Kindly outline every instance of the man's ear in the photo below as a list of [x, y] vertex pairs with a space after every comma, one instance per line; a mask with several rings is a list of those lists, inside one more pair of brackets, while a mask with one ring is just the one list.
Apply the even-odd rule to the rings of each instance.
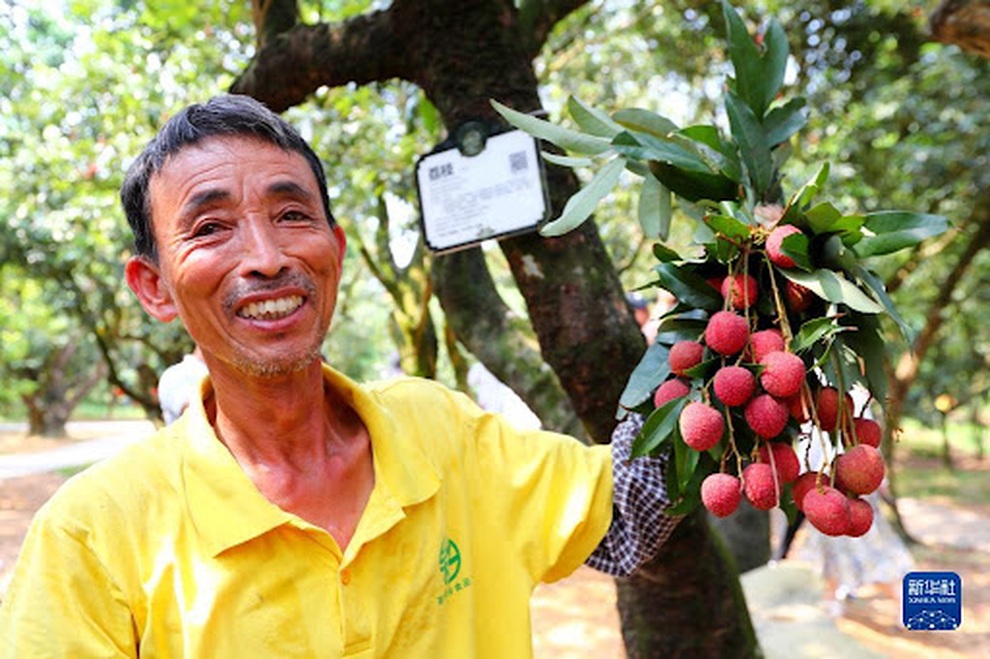
[[145, 256], [132, 256], [125, 265], [125, 278], [128, 285], [138, 298], [142, 306], [150, 315], [158, 320], [166, 323], [175, 319], [178, 315], [173, 298], [160, 273], [158, 266]]
[[343, 263], [346, 251], [347, 240], [345, 230], [338, 224], [335, 223], [332, 230], [338, 243], [337, 265], [338, 263], [338, 277], [343, 267]]

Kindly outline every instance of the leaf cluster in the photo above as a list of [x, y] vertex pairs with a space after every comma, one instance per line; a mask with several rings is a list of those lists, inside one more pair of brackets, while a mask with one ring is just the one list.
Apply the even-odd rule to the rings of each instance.
[[[910, 211], [843, 212], [835, 203], [821, 198], [832, 166], [825, 161], [805, 184], [787, 196], [782, 187], [783, 171], [794, 137], [808, 122], [805, 99], [781, 100], [784, 78], [791, 60], [786, 36], [779, 22], [770, 18], [762, 31], [751, 35], [739, 13], [725, 0], [721, 5], [733, 75], [726, 78], [723, 105], [728, 130], [717, 124], [679, 126], [667, 117], [639, 107], [606, 112], [572, 97], [566, 107], [576, 127], [566, 127], [513, 110], [493, 100], [493, 106], [511, 124], [563, 149], [568, 155], [544, 154], [550, 164], [594, 171], [589, 181], [567, 203], [559, 215], [540, 229], [545, 236], [559, 235], [578, 227], [612, 191], [625, 171], [640, 177], [638, 220], [644, 233], [655, 241], [655, 280], [649, 284], [670, 291], [677, 304], [663, 316], [657, 337], [632, 374], [620, 401], [620, 414], [632, 409], [648, 416], [634, 449], [641, 454], [673, 449], [671, 488], [687, 508], [696, 504], [699, 480], [719, 466], [721, 448], [699, 453], [678, 440], [677, 418], [688, 399], [698, 399], [720, 360], [714, 358], [696, 367], [696, 386], [688, 398], [680, 398], [653, 410], [651, 393], [671, 375], [668, 359], [671, 346], [682, 340], [699, 340], [708, 318], [728, 304], [709, 281], [732, 274], [749, 273], [758, 277], [762, 308], [754, 309], [750, 326], [771, 323], [783, 331], [790, 351], [803, 357], [812, 376], [836, 384], [843, 392], [859, 382], [881, 401], [885, 395], [884, 346], [879, 317], [887, 314], [906, 337], [911, 333], [872, 267], [876, 259], [911, 247], [948, 229], [945, 217]], [[700, 259], [687, 259], [665, 245], [676, 205], [697, 225], [696, 234], [704, 253]], [[800, 232], [783, 240], [781, 250], [794, 261], [793, 267], [778, 267], [767, 259], [766, 239], [775, 226], [794, 225]], [[806, 292], [813, 300], [801, 310], [783, 300], [787, 287]], [[737, 434], [745, 455], [753, 443], [744, 430]]]

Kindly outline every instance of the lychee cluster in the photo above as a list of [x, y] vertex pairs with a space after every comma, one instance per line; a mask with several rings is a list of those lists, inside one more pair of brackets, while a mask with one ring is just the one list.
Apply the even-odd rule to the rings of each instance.
[[[721, 518], [732, 514], [744, 498], [756, 509], [765, 510], [781, 505], [788, 494], [814, 527], [829, 535], [863, 535], [872, 525], [872, 508], [862, 497], [878, 489], [886, 471], [879, 450], [881, 427], [871, 419], [855, 415], [852, 396], [825, 382], [814, 355], [794, 353], [791, 323], [800, 320], [817, 299], [813, 292], [780, 276], [780, 271], [795, 268], [797, 263], [785, 247], [786, 239], [803, 233], [800, 228], [785, 223], [760, 234], [723, 274], [702, 273], [706, 281], [721, 294], [722, 307], [709, 313], [697, 338], [682, 338], [668, 347], [670, 375], [655, 391], [653, 405], [678, 410], [677, 432], [688, 448], [709, 454], [717, 467], [700, 482], [700, 501], [711, 513]], [[811, 440], [827, 441], [846, 450], [821, 472], [802, 470], [802, 460], [793, 446], [799, 437], [811, 437], [813, 428], [819, 431]]]

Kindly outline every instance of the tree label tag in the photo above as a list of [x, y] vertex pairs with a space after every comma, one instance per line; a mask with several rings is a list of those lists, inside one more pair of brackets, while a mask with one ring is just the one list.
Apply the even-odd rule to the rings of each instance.
[[[510, 130], [496, 134], [469, 137], [475, 149], [466, 149], [463, 139], [459, 145], [450, 140], [420, 159], [416, 166], [416, 180], [420, 206], [421, 224], [426, 244], [433, 252], [444, 252], [467, 248], [489, 239], [497, 239], [534, 231], [549, 218], [550, 203], [537, 139], [520, 130]], [[484, 130], [484, 125], [478, 124], [476, 129]], [[474, 155], [465, 155], [479, 148]]]

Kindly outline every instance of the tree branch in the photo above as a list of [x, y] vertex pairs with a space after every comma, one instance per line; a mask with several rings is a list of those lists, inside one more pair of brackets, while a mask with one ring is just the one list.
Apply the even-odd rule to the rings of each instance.
[[589, 0], [524, 0], [519, 7], [519, 33], [526, 36], [532, 58], [537, 55], [557, 23], [576, 10], [587, 4]]
[[321, 86], [341, 86], [350, 83], [363, 84], [395, 78], [411, 79], [413, 69], [411, 59], [407, 55], [403, 36], [411, 25], [402, 23], [401, 2], [397, 2], [389, 10], [373, 12], [351, 18], [339, 23], [323, 23], [315, 25], [298, 24], [277, 34], [271, 34], [264, 20], [274, 14], [269, 12], [257, 15], [264, 21], [257, 28], [264, 42], [247, 68], [231, 86], [230, 92], [249, 95], [263, 102], [277, 113], [301, 103]]

